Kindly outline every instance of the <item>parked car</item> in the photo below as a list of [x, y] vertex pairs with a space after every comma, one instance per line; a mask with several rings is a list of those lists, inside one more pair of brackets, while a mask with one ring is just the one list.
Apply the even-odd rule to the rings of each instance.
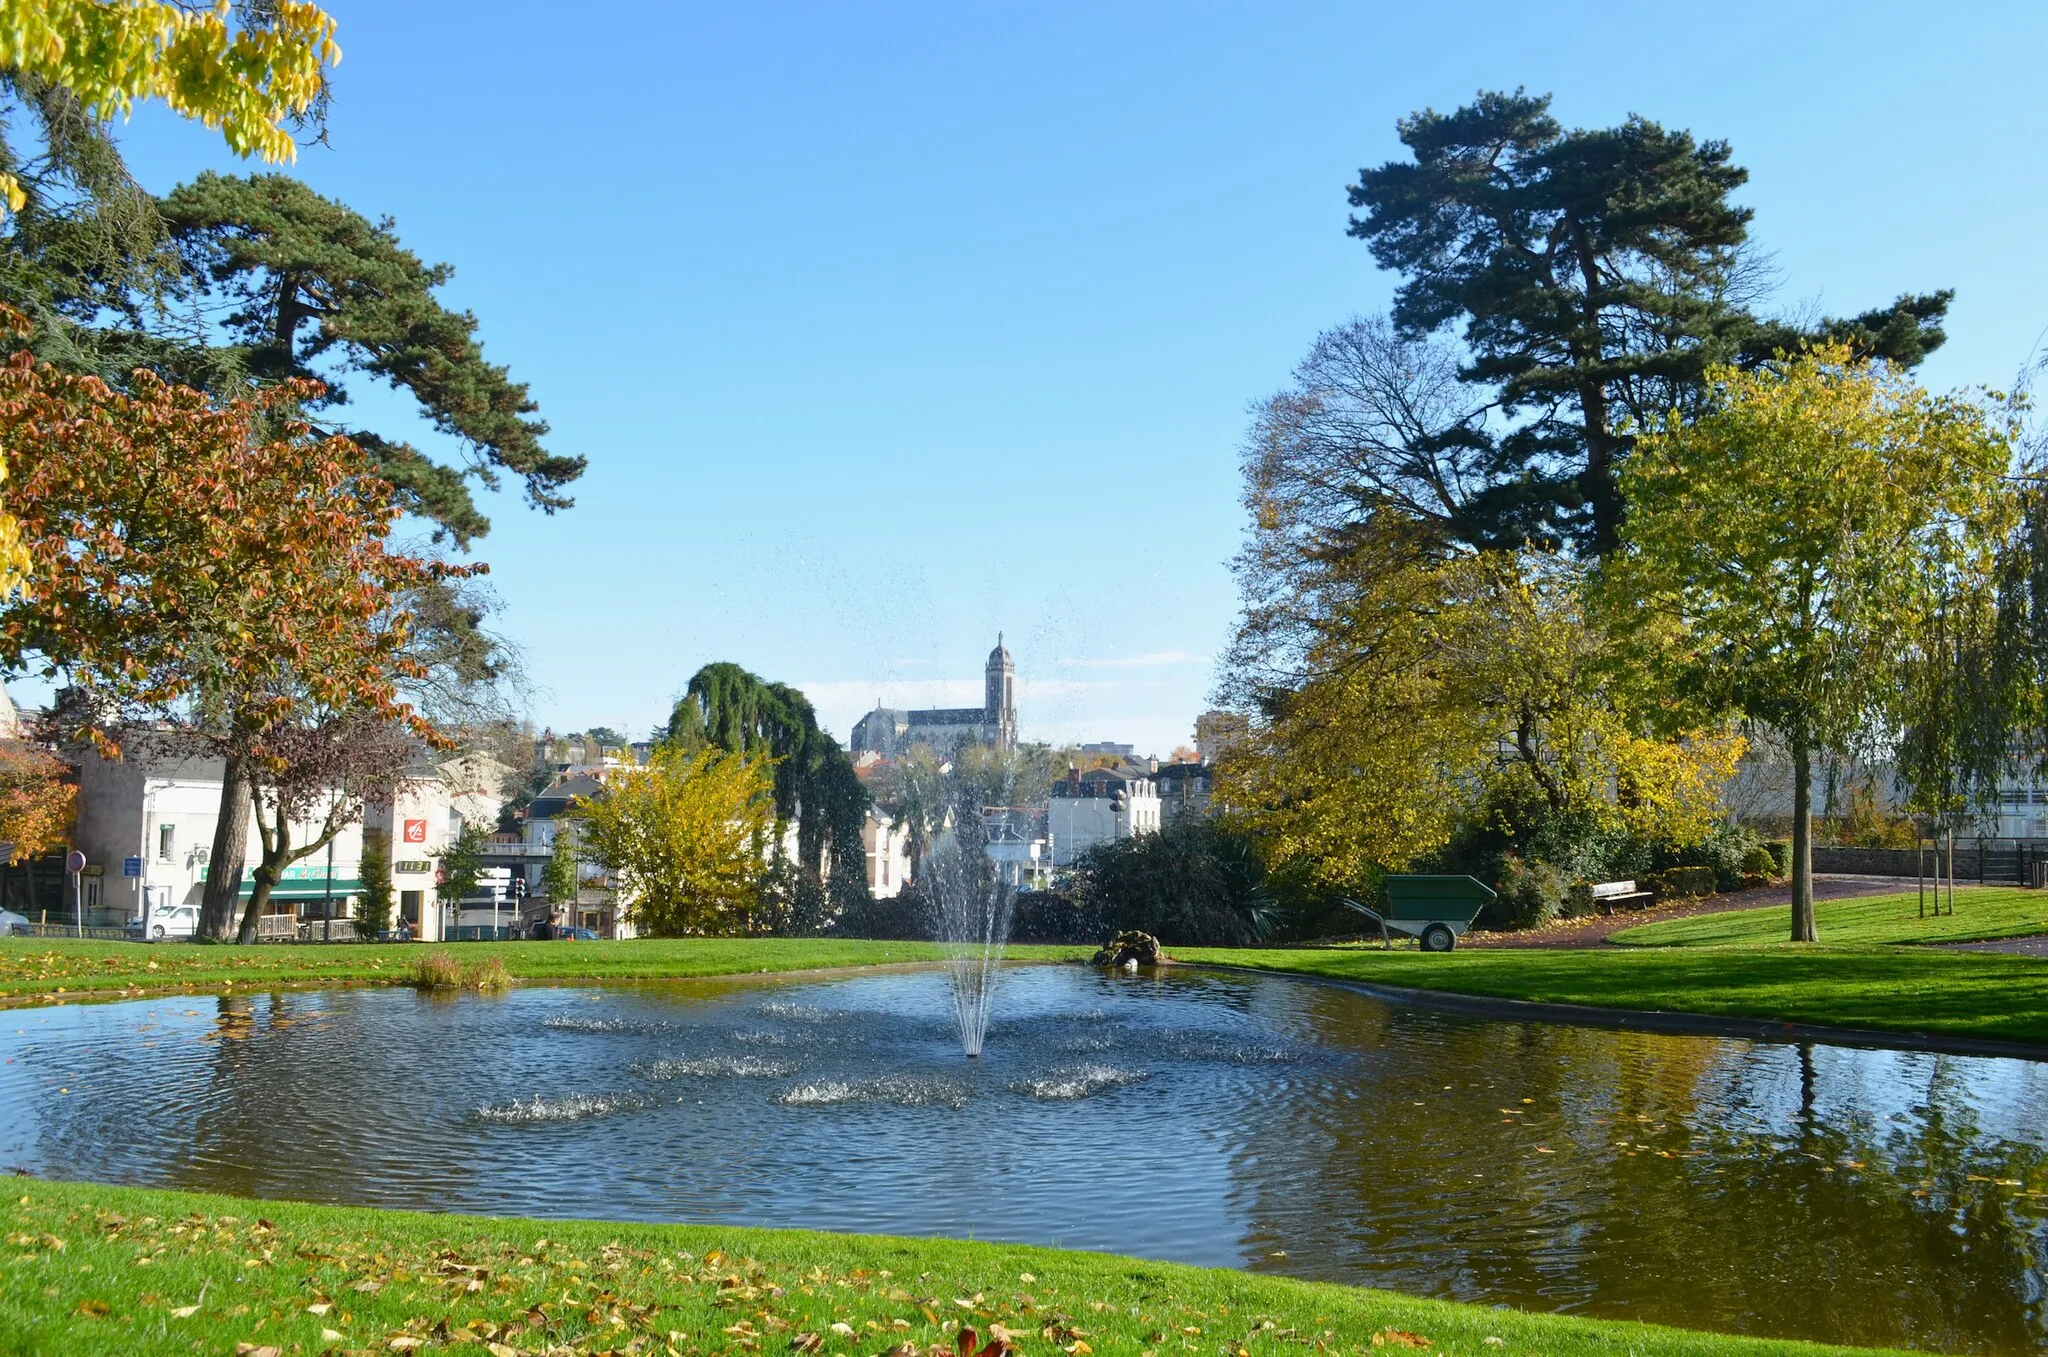
[[594, 930], [584, 927], [564, 927], [557, 930], [557, 937], [561, 940], [573, 940], [594, 941], [599, 940], [599, 936]]
[[25, 931], [31, 921], [21, 914], [9, 911], [0, 911], [0, 937], [10, 936], [19, 928]]
[[148, 941], [189, 939], [198, 932], [200, 908], [196, 903], [153, 907], [146, 918], [140, 921], [131, 920], [124, 927], [129, 936]]

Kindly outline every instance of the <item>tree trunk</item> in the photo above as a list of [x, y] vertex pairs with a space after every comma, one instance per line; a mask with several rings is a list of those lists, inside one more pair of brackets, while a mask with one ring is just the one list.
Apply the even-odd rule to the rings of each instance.
[[246, 850], [251, 790], [245, 770], [238, 759], [232, 755], [225, 761], [221, 804], [210, 857], [199, 926], [200, 935], [225, 941], [233, 931]]
[[1813, 895], [1811, 841], [1811, 753], [1805, 734], [1794, 736], [1792, 752], [1794, 777], [1791, 856], [1792, 860], [1792, 915], [1791, 940], [1797, 942], [1817, 942]]
[[252, 944], [257, 941], [257, 922], [267, 907], [275, 884], [282, 872], [267, 860], [258, 865], [254, 874], [252, 893], [242, 916], [237, 935], [237, 943]]

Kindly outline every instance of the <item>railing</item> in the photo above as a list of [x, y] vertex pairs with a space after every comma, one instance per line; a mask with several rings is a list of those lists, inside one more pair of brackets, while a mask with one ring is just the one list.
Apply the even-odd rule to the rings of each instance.
[[482, 846], [481, 855], [487, 857], [500, 856], [523, 857], [548, 857], [553, 854], [550, 846], [532, 844], [488, 842]]
[[79, 938], [116, 941], [127, 940], [130, 936], [123, 927], [87, 926], [81, 932], [76, 924], [30, 922], [12, 925], [12, 935], [22, 937], [51, 938]]

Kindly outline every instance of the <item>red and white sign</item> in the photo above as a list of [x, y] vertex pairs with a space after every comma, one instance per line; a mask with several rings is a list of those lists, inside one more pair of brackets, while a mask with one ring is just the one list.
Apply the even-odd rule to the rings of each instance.
[[408, 819], [403, 822], [403, 842], [409, 844], [425, 844], [427, 837], [427, 821], [423, 819]]

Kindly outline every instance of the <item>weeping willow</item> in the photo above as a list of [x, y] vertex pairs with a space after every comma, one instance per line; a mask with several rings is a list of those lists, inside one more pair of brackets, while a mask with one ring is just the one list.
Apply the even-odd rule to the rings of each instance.
[[869, 798], [837, 740], [819, 727], [813, 706], [799, 690], [763, 679], [736, 664], [721, 662], [701, 667], [672, 711], [666, 734], [668, 741], [690, 750], [708, 744], [735, 753], [766, 753], [774, 759], [774, 802], [778, 823], [797, 825], [796, 866], [813, 881], [823, 881], [828, 848], [834, 880], [865, 881], [861, 833]]

